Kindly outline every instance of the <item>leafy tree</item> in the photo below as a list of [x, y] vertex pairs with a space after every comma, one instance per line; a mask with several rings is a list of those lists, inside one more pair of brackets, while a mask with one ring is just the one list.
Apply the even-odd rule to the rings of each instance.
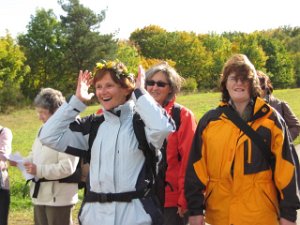
[[118, 43], [117, 58], [118, 59], [126, 65], [129, 70], [135, 74], [137, 74], [138, 65], [140, 64], [140, 57], [137, 48], [129, 41], [121, 41]]
[[289, 36], [291, 38], [286, 38], [284, 42], [285, 45], [293, 62], [295, 74], [296, 83], [297, 87], [300, 87], [300, 28], [299, 26], [297, 30], [295, 27], [295, 31], [292, 33], [295, 35]]
[[138, 45], [138, 49], [143, 56], [147, 58], [157, 58], [153, 56], [155, 55], [159, 55], [154, 52], [158, 49], [156, 47], [151, 44], [155, 44], [158, 45], [162, 43], [154, 43], [150, 40], [154, 37], [153, 36], [166, 34], [166, 30], [158, 26], [154, 25], [149, 25], [151, 26], [147, 26], [142, 29], [137, 29], [133, 32], [131, 34], [129, 38], [129, 40], [133, 42], [137, 47]]
[[241, 36], [241, 38], [239, 42], [239, 48], [241, 53], [246, 55], [253, 64], [254, 64], [255, 68], [259, 69], [263, 69], [265, 67], [268, 57], [264, 51], [262, 47], [259, 43], [259, 37], [257, 33], [254, 33], [250, 34]]
[[276, 88], [284, 88], [291, 87], [295, 86], [295, 79], [294, 72], [293, 63], [284, 45], [277, 39], [270, 38], [266, 36], [262, 36], [260, 39], [260, 43], [264, 50], [268, 56], [265, 67], [267, 71], [271, 78], [273, 86]]
[[170, 60], [175, 62], [177, 71], [184, 77], [194, 77], [200, 85], [200, 86], [204, 87], [206, 86], [205, 79], [207, 76], [208, 68], [206, 51], [202, 44], [198, 38], [194, 33], [184, 32], [168, 32], [156, 26], [149, 26], [141, 30], [137, 30], [130, 36], [130, 40], [134, 41], [138, 46], [141, 55], [146, 58], [163, 60], [164, 61]]
[[25, 65], [25, 58], [24, 54], [20, 49], [18, 45], [17, 45], [9, 34], [4, 37], [0, 37], [0, 111], [3, 112], [9, 110], [9, 106], [18, 105], [22, 104], [23, 100], [24, 100], [20, 90], [20, 84], [24, 78], [24, 77], [29, 71], [29, 67]]
[[27, 59], [26, 62], [31, 68], [31, 72], [26, 76], [22, 85], [23, 93], [30, 98], [34, 97], [41, 87], [45, 87], [50, 86], [59, 89], [63, 89], [64, 84], [60, 78], [64, 69], [64, 64], [62, 63], [64, 60], [64, 54], [62, 50], [63, 49], [64, 41], [62, 36], [60, 24], [52, 10], [47, 10], [42, 9], [36, 11], [36, 16], [31, 16], [31, 20], [27, 26], [28, 29], [26, 34], [19, 35], [18, 42], [25, 54]]
[[169, 34], [169, 40], [172, 40], [171, 45], [169, 49], [167, 57], [171, 59], [176, 62], [176, 68], [181, 75], [186, 78], [189, 77], [194, 77], [197, 81], [199, 88], [207, 89], [210, 85], [206, 82], [209, 75], [209, 68], [210, 64], [209, 64], [211, 57], [196, 34], [192, 33], [184, 32], [173, 32]]
[[176, 63], [174, 61], [170, 60], [164, 60], [151, 58], [147, 58], [141, 57], [141, 65], [147, 70], [151, 67], [157, 64], [164, 62], [168, 63], [170, 66], [175, 67]]
[[292, 56], [294, 60], [293, 59], [294, 63], [295, 75], [296, 83], [297, 87], [300, 87], [300, 52], [296, 52], [298, 53], [293, 54], [293, 56]]
[[65, 53], [68, 64], [68, 70], [69, 74], [77, 74], [79, 69], [86, 69], [94, 67], [96, 61], [100, 59], [111, 59], [115, 57], [117, 46], [117, 41], [113, 39], [113, 34], [102, 35], [96, 30], [99, 28], [100, 24], [105, 18], [105, 12], [103, 9], [99, 14], [95, 14], [93, 11], [79, 3], [79, 0], [60, 0], [59, 3], [64, 11], [66, 12], [66, 16], [60, 16], [66, 43]]
[[218, 35], [213, 33], [211, 34], [203, 35], [199, 35], [199, 38], [203, 44], [207, 51], [207, 54], [211, 56], [207, 58], [210, 59], [206, 61], [209, 66], [209, 75], [207, 78], [207, 88], [212, 89], [219, 89], [219, 85], [220, 75], [222, 71], [224, 64], [230, 56], [232, 53], [232, 43], [226, 38], [220, 35]]

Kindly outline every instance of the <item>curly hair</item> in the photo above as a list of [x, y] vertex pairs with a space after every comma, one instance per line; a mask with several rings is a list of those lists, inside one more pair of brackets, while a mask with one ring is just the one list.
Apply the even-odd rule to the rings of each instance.
[[42, 88], [40, 92], [37, 95], [34, 100], [34, 106], [37, 107], [49, 110], [49, 111], [52, 115], [65, 101], [65, 99], [61, 92], [57, 90], [50, 88]]

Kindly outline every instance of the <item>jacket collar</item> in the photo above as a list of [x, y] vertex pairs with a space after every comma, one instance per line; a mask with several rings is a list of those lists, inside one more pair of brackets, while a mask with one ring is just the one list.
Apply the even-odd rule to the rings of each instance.
[[134, 103], [132, 100], [128, 100], [128, 101], [124, 103], [125, 104], [119, 106], [115, 108], [111, 111], [103, 110], [104, 115], [105, 119], [105, 120], [109, 121], [116, 120], [120, 120], [120, 121], [124, 120], [133, 114], [134, 107]]
[[165, 104], [164, 108], [168, 114], [171, 114], [172, 109], [174, 105], [176, 99], [175, 95], [167, 104]]
[[[262, 117], [269, 113], [271, 109], [269, 105], [265, 102], [265, 100], [259, 97], [257, 97], [253, 99], [254, 104], [253, 105], [252, 112], [252, 116], [250, 116], [250, 122]], [[219, 107], [229, 106], [229, 103], [227, 102], [220, 102]]]

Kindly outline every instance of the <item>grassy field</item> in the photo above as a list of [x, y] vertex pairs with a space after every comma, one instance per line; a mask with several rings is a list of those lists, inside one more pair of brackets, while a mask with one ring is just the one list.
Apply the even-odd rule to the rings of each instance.
[[[37, 133], [38, 128], [42, 125], [40, 121], [38, 121], [35, 110], [32, 108], [25, 109], [13, 112], [7, 115], [0, 114], [0, 125], [10, 127], [14, 135], [13, 142], [13, 152], [20, 152], [23, 156], [27, 156], [30, 150], [34, 139]], [[10, 168], [9, 170], [11, 181], [11, 206], [9, 218], [9, 225], [16, 225], [18, 224], [29, 225], [33, 224], [33, 213], [30, 198], [27, 193], [23, 198], [23, 190], [25, 182], [20, 172], [15, 168]], [[210, 109], [216, 107], [220, 99], [220, 93], [203, 93], [199, 94], [180, 95], [177, 99], [179, 103], [184, 105], [193, 111], [198, 121], [203, 114]], [[276, 90], [274, 95], [280, 99], [287, 101], [299, 119], [300, 117], [300, 103], [297, 96], [300, 96], [300, 89], [287, 89], [285, 90]], [[85, 115], [95, 112], [99, 106], [91, 106], [82, 114]], [[80, 203], [80, 201], [76, 206], [75, 211], [73, 216], [75, 221]], [[300, 137], [295, 141], [296, 145], [300, 143]], [[81, 192], [79, 196], [82, 196]]]

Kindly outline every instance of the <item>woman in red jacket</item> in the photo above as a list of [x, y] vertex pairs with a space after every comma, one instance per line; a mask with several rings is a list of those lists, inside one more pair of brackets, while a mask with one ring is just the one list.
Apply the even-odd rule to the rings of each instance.
[[196, 121], [192, 112], [184, 106], [175, 103], [175, 96], [180, 90], [181, 84], [183, 80], [174, 69], [166, 63], [161, 63], [150, 68], [146, 73], [146, 89], [155, 100], [163, 107], [164, 107], [168, 114], [172, 116], [177, 126], [176, 131], [168, 136], [166, 141], [165, 152], [163, 155], [166, 159], [167, 166], [166, 170], [165, 183], [164, 222], [165, 225], [184, 225], [188, 223], [185, 215], [186, 209], [186, 201], [184, 195], [184, 178], [187, 158], [191, 146], [192, 140], [196, 127]]

